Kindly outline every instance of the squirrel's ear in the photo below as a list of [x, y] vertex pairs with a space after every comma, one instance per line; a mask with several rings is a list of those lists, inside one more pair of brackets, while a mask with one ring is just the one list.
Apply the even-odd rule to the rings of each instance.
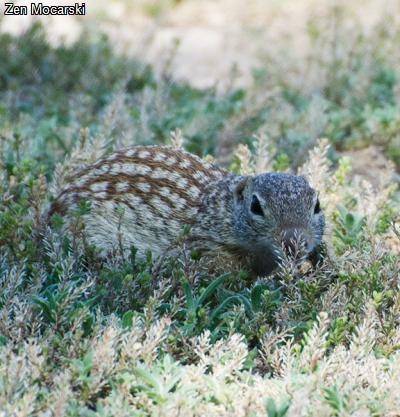
[[245, 190], [251, 178], [247, 177], [240, 177], [236, 183], [233, 188], [233, 192], [234, 198], [235, 203], [240, 203], [244, 200], [244, 196]]

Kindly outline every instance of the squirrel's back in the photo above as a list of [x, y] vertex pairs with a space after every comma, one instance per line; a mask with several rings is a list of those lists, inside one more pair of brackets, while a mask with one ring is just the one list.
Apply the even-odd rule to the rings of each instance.
[[210, 184], [221, 179], [226, 175], [224, 171], [192, 154], [176, 148], [156, 146], [137, 146], [116, 152], [74, 173], [68, 179], [68, 184], [59, 194], [50, 208], [49, 216], [58, 213], [65, 216], [67, 223], [74, 222], [74, 215], [83, 203], [89, 203], [87, 213], [82, 214], [86, 239], [101, 250], [103, 254], [117, 249], [122, 244], [125, 249], [135, 246], [139, 253], [143, 253], [150, 248], [156, 255], [167, 249], [175, 242], [181, 232], [183, 225], [194, 223], [201, 204], [201, 196], [205, 188]]

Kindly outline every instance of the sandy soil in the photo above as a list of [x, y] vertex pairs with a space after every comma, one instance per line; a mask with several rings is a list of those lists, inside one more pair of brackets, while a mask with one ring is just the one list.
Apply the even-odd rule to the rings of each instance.
[[[242, 0], [127, 0], [86, 0], [87, 16], [78, 18], [72, 17], [35, 17], [44, 22], [50, 35], [54, 42], [73, 42], [84, 28], [99, 30], [109, 35], [117, 51], [139, 57], [152, 64], [159, 70], [167, 68], [175, 79], [187, 81], [198, 87], [223, 86], [227, 84], [245, 85], [251, 81], [252, 70], [262, 64], [261, 56], [281, 43], [289, 46], [291, 56], [302, 58], [309, 47], [306, 34], [306, 28], [310, 16], [323, 15], [336, 4], [337, 0]], [[399, 12], [399, 0], [353, 0], [350, 4], [346, 1], [346, 6], [362, 25], [368, 28], [386, 11]], [[17, 33], [23, 31], [34, 19], [30, 16], [7, 16], [3, 19], [2, 30]], [[69, 4], [71, 1], [56, 1], [51, 4]], [[25, 4], [26, 0], [15, 3]]]

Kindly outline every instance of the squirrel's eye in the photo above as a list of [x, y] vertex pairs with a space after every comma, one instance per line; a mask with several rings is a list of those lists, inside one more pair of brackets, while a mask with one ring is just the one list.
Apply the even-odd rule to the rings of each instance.
[[319, 199], [318, 198], [314, 208], [314, 214], [316, 214], [320, 213], [321, 210], [320, 205]]
[[250, 209], [252, 213], [256, 214], [257, 215], [263, 216], [264, 214], [257, 196], [253, 195]]

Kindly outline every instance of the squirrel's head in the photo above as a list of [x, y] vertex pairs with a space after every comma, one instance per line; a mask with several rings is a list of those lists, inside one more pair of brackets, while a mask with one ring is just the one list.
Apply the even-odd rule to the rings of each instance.
[[312, 188], [304, 177], [281, 173], [267, 173], [256, 176], [248, 177], [238, 177], [233, 189], [234, 211], [234, 223], [237, 236], [251, 253], [255, 253], [257, 258], [277, 256], [282, 249], [290, 253], [300, 250], [305, 255], [311, 253], [321, 242], [325, 226], [325, 220], [320, 205], [317, 192]]

